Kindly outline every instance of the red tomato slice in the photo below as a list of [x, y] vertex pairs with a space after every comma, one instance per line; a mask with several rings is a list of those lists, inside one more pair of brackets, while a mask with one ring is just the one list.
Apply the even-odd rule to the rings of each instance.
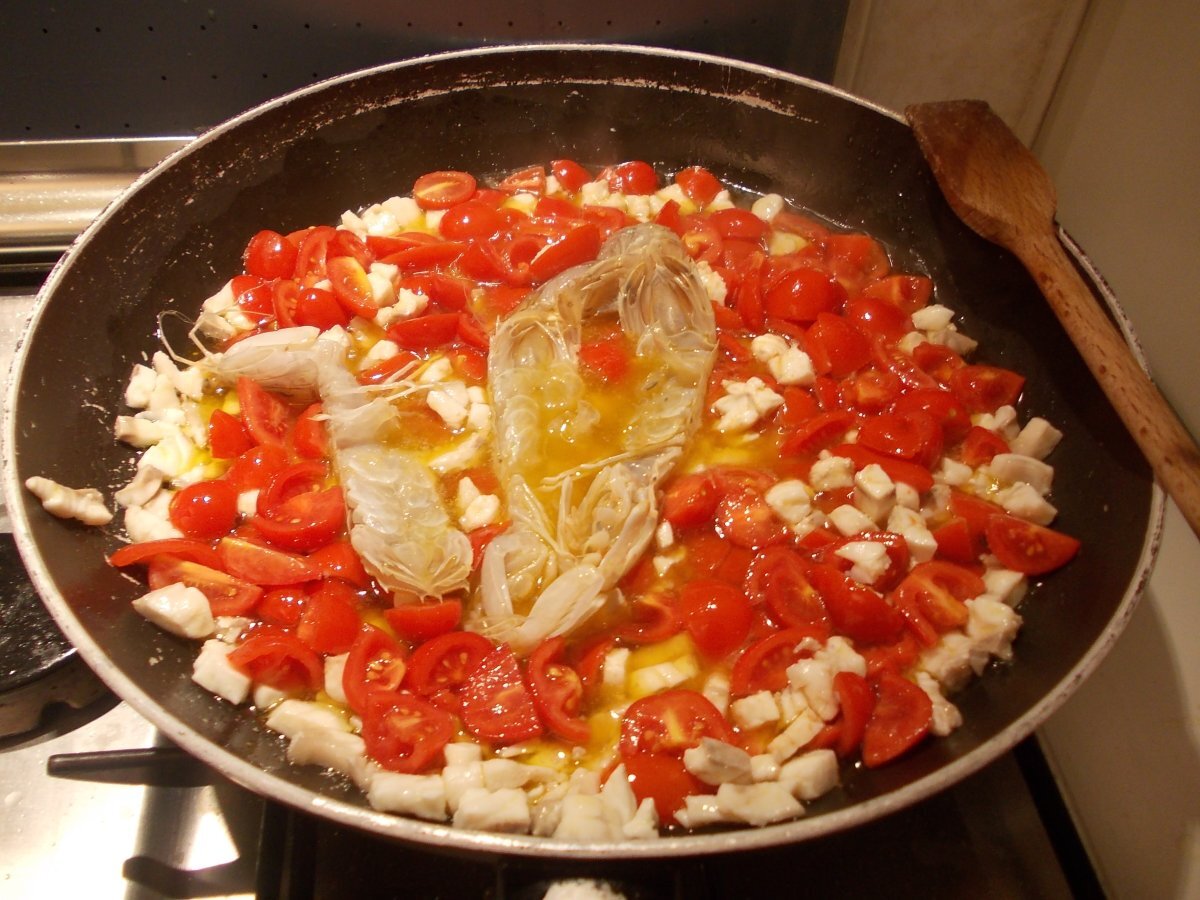
[[406, 603], [384, 611], [384, 615], [390, 625], [401, 638], [416, 642], [423, 642], [453, 631], [458, 627], [462, 616], [462, 603], [456, 599], [447, 599], [438, 601]]
[[309, 563], [316, 567], [321, 577], [330, 578], [338, 578], [360, 589], [369, 589], [371, 582], [370, 577], [357, 554], [348, 540], [336, 540], [310, 553], [308, 557]]
[[311, 593], [301, 615], [297, 628], [296, 635], [304, 644], [320, 654], [335, 655], [349, 651], [361, 629], [362, 623], [357, 610], [357, 596], [352, 587], [340, 580], [323, 580], [315, 591]]
[[623, 380], [630, 370], [631, 364], [630, 348], [623, 334], [610, 337], [583, 344], [579, 347], [578, 354], [581, 367], [606, 385], [614, 385]]
[[720, 181], [708, 170], [699, 166], [692, 166], [681, 170], [676, 174], [674, 179], [686, 196], [694, 202], [698, 207], [703, 208], [713, 200], [722, 188]]
[[169, 538], [128, 544], [123, 546], [107, 557], [108, 565], [119, 567], [141, 563], [161, 555], [167, 555], [194, 562], [212, 568], [220, 568], [219, 556], [209, 543], [187, 538]]
[[415, 182], [413, 188], [413, 197], [419, 207], [425, 210], [443, 210], [467, 200], [475, 193], [477, 185], [475, 178], [467, 172], [448, 170], [427, 173], [419, 177]]
[[854, 287], [860, 287], [885, 275], [889, 268], [888, 259], [881, 245], [867, 234], [830, 234], [825, 242], [828, 263], [836, 276], [842, 281]]
[[866, 728], [875, 704], [875, 696], [870, 684], [864, 677], [850, 671], [841, 671], [834, 676], [833, 683], [834, 690], [839, 702], [841, 717], [841, 727], [834, 749], [839, 758], [849, 756], [859, 747], [865, 734]]
[[780, 448], [781, 457], [815, 454], [843, 436], [855, 423], [855, 417], [848, 412], [838, 409], [832, 409], [815, 415], [788, 431]]
[[303, 281], [309, 274], [319, 278], [324, 276], [329, 244], [336, 234], [336, 229], [322, 225], [307, 230], [300, 244], [292, 277], [298, 281]]
[[640, 644], [658, 643], [678, 633], [681, 629], [683, 624], [676, 610], [676, 598], [672, 593], [665, 591], [651, 591], [633, 597], [628, 603], [630, 621], [616, 629], [616, 635], [625, 641]]
[[422, 696], [430, 696], [444, 690], [456, 691], [462, 687], [468, 677], [492, 649], [492, 643], [481, 635], [473, 632], [455, 631], [431, 639], [417, 647], [409, 659], [408, 673], [404, 685]]
[[952, 445], [962, 440], [971, 427], [970, 413], [952, 392], [938, 388], [919, 388], [906, 391], [892, 405], [891, 412], [904, 416], [916, 412], [922, 412], [931, 415], [941, 426], [945, 444]]
[[883, 531], [866, 531], [852, 536], [839, 538], [821, 548], [814, 556], [815, 561], [833, 565], [843, 571], [848, 571], [853, 565], [851, 561], [837, 555], [838, 550], [850, 543], [860, 541], [868, 541], [882, 544], [886, 549], [889, 559], [888, 568], [878, 576], [872, 586], [875, 591], [885, 592], [896, 586], [909, 571], [911, 555], [908, 545], [903, 537], [893, 532]]
[[676, 822], [675, 813], [684, 807], [686, 796], [712, 793], [712, 788], [700, 781], [687, 770], [681, 758], [657, 753], [639, 753], [623, 759], [630, 786], [639, 804], [647, 798], [653, 801], [660, 822], [666, 826]]
[[886, 643], [896, 640], [905, 626], [905, 620], [900, 611], [892, 607], [882, 595], [870, 588], [860, 584], [828, 564], [814, 564], [808, 571], [809, 581], [821, 595], [836, 631], [865, 644]]
[[388, 336], [403, 348], [414, 350], [427, 350], [442, 347], [451, 342], [457, 336], [459, 327], [459, 313], [433, 313], [395, 322], [388, 329]]
[[806, 334], [805, 345], [817, 372], [841, 379], [867, 364], [871, 359], [871, 341], [858, 327], [854, 321], [829, 312], [820, 312]]
[[968, 564], [976, 563], [984, 547], [983, 541], [976, 541], [966, 519], [961, 516], [953, 516], [931, 532], [937, 545], [937, 555], [953, 562]]
[[210, 454], [218, 459], [234, 459], [254, 446], [254, 441], [240, 419], [220, 409], [214, 409], [210, 416], [208, 427], [208, 438]]
[[730, 676], [730, 695], [737, 697], [745, 696], [765, 690], [775, 692], [783, 690], [788, 684], [786, 669], [798, 660], [813, 655], [810, 649], [796, 649], [809, 639], [822, 643], [831, 635], [827, 627], [817, 626], [791, 628], [771, 633], [749, 646], [735, 661]]
[[805, 577], [803, 557], [790, 547], [778, 546], [768, 548], [758, 553], [751, 564], [746, 584], [746, 592], [754, 603], [761, 605], [765, 603], [774, 619], [786, 628], [828, 625], [828, 618], [822, 598]]
[[985, 530], [988, 549], [1008, 568], [1030, 575], [1046, 574], [1065, 565], [1076, 555], [1081, 545], [1077, 539], [1052, 529], [1019, 519], [1009, 515], [996, 515], [988, 521]]
[[263, 230], [254, 235], [249, 241], [244, 254], [244, 266], [247, 273], [265, 279], [286, 278], [291, 276], [294, 270], [297, 253], [297, 247], [283, 235], [271, 230]]
[[259, 631], [250, 635], [229, 654], [228, 659], [233, 666], [257, 683], [265, 684], [287, 693], [307, 693], [318, 690], [324, 681], [324, 670], [320, 657], [294, 636], [277, 632]]
[[290, 427], [290, 415], [286, 403], [275, 395], [265, 390], [249, 378], [242, 376], [238, 378], [236, 388], [243, 422], [248, 432], [257, 443], [278, 446], [282, 446]]
[[562, 188], [569, 192], [576, 192], [586, 183], [592, 180], [591, 175], [584, 168], [573, 160], [553, 160], [550, 165], [550, 170]]
[[952, 373], [950, 387], [971, 413], [990, 413], [1004, 405], [1016, 405], [1024, 385], [1024, 377], [1005, 368], [983, 365], [965, 365]]
[[863, 733], [862, 746], [863, 763], [868, 767], [875, 768], [900, 756], [918, 744], [928, 732], [932, 717], [932, 704], [928, 695], [913, 682], [891, 671], [883, 671], [875, 681], [876, 703]]
[[236, 458], [227, 472], [225, 477], [238, 488], [239, 492], [264, 489], [279, 472], [286, 468], [288, 461], [287, 453], [281, 445], [265, 444], [252, 448]]
[[499, 209], [473, 198], [447, 210], [438, 225], [438, 231], [444, 237], [450, 240], [476, 240], [488, 238], [505, 227], [506, 219]]
[[933, 486], [933, 478], [928, 469], [921, 465], [877, 452], [859, 444], [840, 444], [830, 448], [830, 454], [851, 459], [857, 472], [871, 464], [879, 464], [894, 482], [901, 482], [909, 485], [922, 494]]
[[601, 175], [607, 182], [611, 191], [637, 195], [652, 194], [658, 187], [658, 175], [648, 163], [641, 161], [628, 161], [605, 169]]
[[187, 537], [205, 540], [214, 539], [228, 533], [238, 521], [238, 489], [228, 480], [215, 480], [199, 482], [183, 487], [172, 496], [168, 509], [169, 517], [173, 525]]
[[529, 262], [529, 273], [535, 283], [541, 283], [573, 266], [594, 259], [598, 253], [602, 242], [600, 229], [594, 223], [584, 222], [572, 228], [561, 237], [548, 243], [537, 252]]
[[721, 581], [713, 579], [696, 579], [687, 584], [681, 589], [678, 610], [686, 629], [701, 652], [710, 659], [721, 659], [740, 647], [748, 635], [754, 619], [754, 614], [749, 600], [743, 592]]
[[319, 402], [312, 404], [302, 411], [294, 424], [290, 437], [291, 448], [301, 457], [312, 460], [328, 459], [330, 446], [327, 433], [322, 416], [322, 407]]
[[497, 537], [508, 529], [511, 523], [506, 521], [473, 529], [467, 535], [472, 548], [472, 568], [477, 569], [482, 562], [484, 553], [488, 545]]
[[338, 256], [330, 259], [327, 264], [327, 277], [330, 281], [334, 297], [348, 313], [370, 319], [378, 313], [379, 305], [374, 296], [374, 290], [361, 263], [352, 256]]
[[943, 560], [930, 560], [914, 567], [895, 590], [894, 602], [901, 608], [913, 605], [938, 632], [944, 632], [964, 626], [968, 618], [968, 611], [963, 601], [976, 597], [987, 589], [982, 579], [968, 568]]
[[762, 493], [750, 486], [734, 486], [725, 490], [714, 513], [714, 521], [717, 532], [736, 546], [750, 550], [755, 550], [785, 541], [788, 536], [787, 527], [767, 503]]
[[545, 193], [546, 183], [546, 169], [541, 166], [534, 166], [512, 173], [499, 183], [498, 189], [507, 193], [525, 192], [540, 195]]
[[898, 274], [883, 277], [866, 285], [863, 289], [862, 296], [885, 301], [894, 306], [908, 316], [927, 305], [932, 293], [933, 284], [929, 277]]
[[256, 511], [261, 515], [271, 515], [284, 502], [304, 493], [321, 490], [328, 479], [328, 468], [322, 460], [305, 460], [288, 466], [274, 474], [260, 493], [256, 502]]
[[252, 520], [254, 526], [265, 539], [275, 547], [300, 552], [309, 552], [330, 543], [346, 526], [346, 510], [342, 488], [338, 486], [324, 490], [301, 493], [274, 507], [268, 515], [257, 515]]
[[748, 210], [733, 207], [716, 210], [709, 214], [709, 219], [725, 241], [740, 240], [759, 242], [765, 236], [769, 228], [766, 222]]
[[383, 257], [380, 261], [387, 264], [395, 265], [407, 273], [426, 273], [435, 271], [463, 257], [469, 247], [481, 246], [475, 243], [467, 244], [456, 241], [442, 241], [435, 238], [431, 242], [417, 244]]
[[965, 464], [975, 468], [990, 462], [995, 455], [1009, 452], [1009, 445], [1004, 439], [994, 432], [979, 426], [973, 426], [963, 440], [958, 452], [959, 459]]
[[843, 402], [846, 407], [862, 414], [873, 415], [886, 411], [900, 395], [901, 385], [898, 377], [892, 372], [869, 368], [858, 372], [844, 381], [842, 386]]
[[664, 493], [662, 503], [662, 518], [668, 522], [675, 528], [685, 528], [711, 522], [720, 498], [720, 492], [715, 480], [708, 471], [682, 475], [669, 484]]
[[323, 331], [338, 326], [344, 327], [350, 320], [350, 314], [342, 307], [333, 293], [322, 288], [306, 287], [298, 290], [295, 296], [294, 309], [291, 315], [295, 325], [304, 326], [313, 326]]
[[301, 586], [292, 586], [276, 588], [265, 592], [257, 603], [255, 613], [264, 624], [277, 626], [287, 629], [293, 629], [298, 623], [308, 598], [308, 592]]
[[846, 290], [826, 273], [810, 267], [797, 267], [788, 272], [769, 286], [764, 295], [764, 308], [768, 316], [793, 322], [806, 323], [815, 321], [821, 313], [835, 314], [846, 300]]
[[363, 717], [362, 734], [368, 754], [386, 770], [407, 774], [417, 774], [441, 761], [444, 746], [455, 736], [455, 724], [451, 715], [408, 692], [377, 691], [369, 695]]
[[686, 750], [698, 745], [704, 736], [731, 743], [735, 740], [731, 726], [717, 708], [703, 694], [687, 689], [672, 689], [635, 700], [626, 710], [622, 718], [619, 748], [623, 759], [646, 753], [680, 756]]
[[225, 537], [218, 542], [217, 549], [223, 568], [230, 574], [243, 580], [262, 585], [288, 585], [313, 580], [318, 574], [315, 568], [305, 558], [235, 537]]
[[361, 716], [366, 712], [369, 697], [378, 691], [394, 692], [398, 690], [406, 670], [405, 653], [397, 641], [380, 629], [364, 625], [350, 648], [343, 673], [342, 685], [349, 707]]
[[712, 264], [718, 261], [721, 256], [723, 242], [718, 231], [705, 217], [691, 215], [682, 217], [681, 225], [683, 229], [680, 237], [686, 251], [692, 259]]
[[158, 555], [150, 559], [148, 570], [148, 583], [151, 590], [178, 583], [197, 588], [207, 597], [213, 616], [230, 616], [245, 615], [253, 609], [263, 593], [260, 587], [229, 575], [215, 568], [172, 556]]
[[961, 356], [946, 346], [927, 342], [923, 342], [912, 349], [912, 356], [918, 366], [938, 380], [941, 384], [948, 384], [956, 370], [963, 367], [965, 363]]
[[885, 301], [868, 296], [864, 293], [847, 301], [844, 313], [868, 331], [882, 336], [891, 341], [897, 341], [906, 334], [913, 330], [910, 316], [900, 309]]
[[529, 688], [539, 715], [551, 732], [570, 743], [585, 744], [591, 739], [591, 727], [581, 716], [583, 693], [583, 683], [579, 674], [562, 660], [565, 640], [561, 636], [547, 639], [530, 655], [528, 666]]
[[928, 469], [935, 465], [941, 456], [943, 445], [943, 431], [936, 419], [928, 413], [918, 410], [905, 413], [881, 414], [867, 418], [859, 427], [858, 443], [877, 452], [909, 461]]
[[471, 734], [497, 744], [509, 744], [537, 737], [544, 731], [531, 694], [525, 683], [515, 656], [508, 646], [501, 644], [491, 649], [468, 676], [461, 690], [463, 727]]

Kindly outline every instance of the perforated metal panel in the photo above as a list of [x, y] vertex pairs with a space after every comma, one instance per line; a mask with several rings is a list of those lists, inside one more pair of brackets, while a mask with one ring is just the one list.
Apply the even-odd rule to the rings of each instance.
[[47, 3], [36, 0], [4, 0], [0, 5], [0, 32], [6, 49], [0, 58], [0, 141], [195, 133], [273, 96], [335, 75], [420, 54], [490, 44], [556, 40], [633, 43], [707, 52], [758, 62], [825, 81], [832, 80], [848, 0], [683, 0], [613, 3], [518, 1], [504, 3], [410, 3], [381, 0], [163, 0], [159, 2], [87, 0]]

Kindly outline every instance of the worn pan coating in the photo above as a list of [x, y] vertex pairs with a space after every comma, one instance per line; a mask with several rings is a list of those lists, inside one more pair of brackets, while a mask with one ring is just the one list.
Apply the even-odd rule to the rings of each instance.
[[[1090, 672], [1121, 630], [1149, 573], [1163, 504], [1144, 461], [1034, 286], [1014, 258], [970, 233], [944, 203], [905, 123], [890, 113], [819, 84], [756, 66], [678, 52], [595, 45], [543, 45], [479, 50], [422, 58], [331, 80], [260, 107], [211, 131], [137, 182], [91, 226], [49, 278], [18, 358], [8, 405], [5, 487], [23, 557], [58, 623], [108, 685], [183, 747], [255, 792], [340, 822], [399, 839], [463, 851], [594, 857], [700, 854], [796, 841], [854, 826], [921, 799], [982, 767], [1034, 730]], [[845, 227], [867, 230], [887, 243], [898, 269], [929, 272], [942, 302], [961, 312], [963, 330], [982, 341], [979, 359], [1015, 368], [1029, 377], [1022, 413], [1043, 415], [1067, 433], [1054, 457], [1059, 526], [1085, 541], [1079, 560], [1053, 577], [1027, 601], [1015, 665], [995, 669], [957, 696], [966, 724], [948, 739], [930, 741], [897, 765], [855, 773], [799, 821], [769, 827], [616, 845], [586, 845], [468, 832], [372, 812], [355, 789], [327, 775], [286, 763], [282, 743], [247, 713], [213, 697], [188, 679], [196, 647], [166, 635], [130, 610], [139, 587], [102, 561], [119, 542], [119, 526], [91, 530], [49, 517], [19, 485], [39, 473], [73, 486], [118, 487], [131, 473], [130, 453], [110, 438], [129, 368], [153, 349], [157, 315], [166, 308], [189, 314], [235, 270], [248, 237], [264, 226], [282, 231], [335, 220], [342, 211], [410, 191], [416, 175], [449, 167], [486, 175], [562, 156], [596, 164], [639, 158], [671, 171], [697, 162], [748, 191], [773, 190]], [[1081, 267], [1119, 319], [1113, 299], [1076, 250]]]

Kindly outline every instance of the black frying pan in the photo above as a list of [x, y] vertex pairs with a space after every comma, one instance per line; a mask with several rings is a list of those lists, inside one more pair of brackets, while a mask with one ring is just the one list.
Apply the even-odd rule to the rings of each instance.
[[[136, 183], [92, 225], [49, 278], [18, 359], [8, 405], [6, 491], [23, 557], [53, 614], [85, 659], [116, 691], [182, 746], [252, 790], [329, 818], [397, 838], [463, 850], [581, 856], [696, 854], [794, 841], [858, 824], [920, 799], [966, 776], [1008, 749], [1058, 707], [1116, 639], [1147, 576], [1161, 518], [1162, 499], [1142, 458], [1031, 281], [1012, 256], [968, 232], [943, 201], [907, 127], [899, 118], [827, 87], [763, 68], [684, 53], [602, 46], [558, 45], [487, 49], [425, 58], [335, 79], [270, 103], [211, 131]], [[155, 348], [156, 316], [166, 308], [190, 314], [237, 269], [246, 240], [261, 227], [287, 232], [409, 190], [417, 174], [446, 167], [489, 175], [562, 156], [595, 165], [638, 157], [669, 171], [698, 162], [747, 191], [774, 191], [842, 226], [866, 230], [887, 243], [897, 269], [928, 272], [937, 284], [937, 299], [960, 312], [963, 329], [983, 344], [978, 359], [1014, 368], [1029, 376], [1022, 414], [1045, 416], [1067, 434], [1054, 456], [1059, 527], [1085, 541], [1079, 560], [1049, 579], [1025, 602], [1015, 664], [996, 668], [955, 697], [966, 719], [963, 728], [880, 770], [854, 772], [802, 820], [771, 827], [605, 847], [467, 832], [372, 812], [354, 787], [314, 769], [289, 766], [281, 742], [245, 711], [220, 701], [189, 681], [195, 646], [164, 634], [130, 609], [139, 587], [103, 562], [119, 541], [119, 528], [89, 529], [49, 517], [20, 484], [39, 473], [73, 486], [119, 487], [131, 474], [130, 454], [110, 438], [129, 368]], [[1076, 251], [1101, 300], [1116, 305]]]

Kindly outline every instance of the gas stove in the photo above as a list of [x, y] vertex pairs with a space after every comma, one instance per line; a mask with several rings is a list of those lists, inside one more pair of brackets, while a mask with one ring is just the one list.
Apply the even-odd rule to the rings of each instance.
[[[1100, 896], [1100, 889], [1034, 737], [983, 770], [939, 795], [863, 827], [792, 846], [703, 858], [622, 862], [451, 857], [355, 832], [260, 799], [185, 755], [99, 682], [57, 630], [26, 577], [9, 533], [0, 536], [0, 883], [4, 896], [289, 897], [381, 896], [539, 898], [557, 881], [601, 882], [627, 898], [751, 898], [793, 894], [799, 887], [822, 896], [855, 896], [877, 891], [892, 896]], [[5, 372], [41, 281], [72, 238], [136, 174], [184, 142], [164, 140], [0, 145], [0, 372]]]

